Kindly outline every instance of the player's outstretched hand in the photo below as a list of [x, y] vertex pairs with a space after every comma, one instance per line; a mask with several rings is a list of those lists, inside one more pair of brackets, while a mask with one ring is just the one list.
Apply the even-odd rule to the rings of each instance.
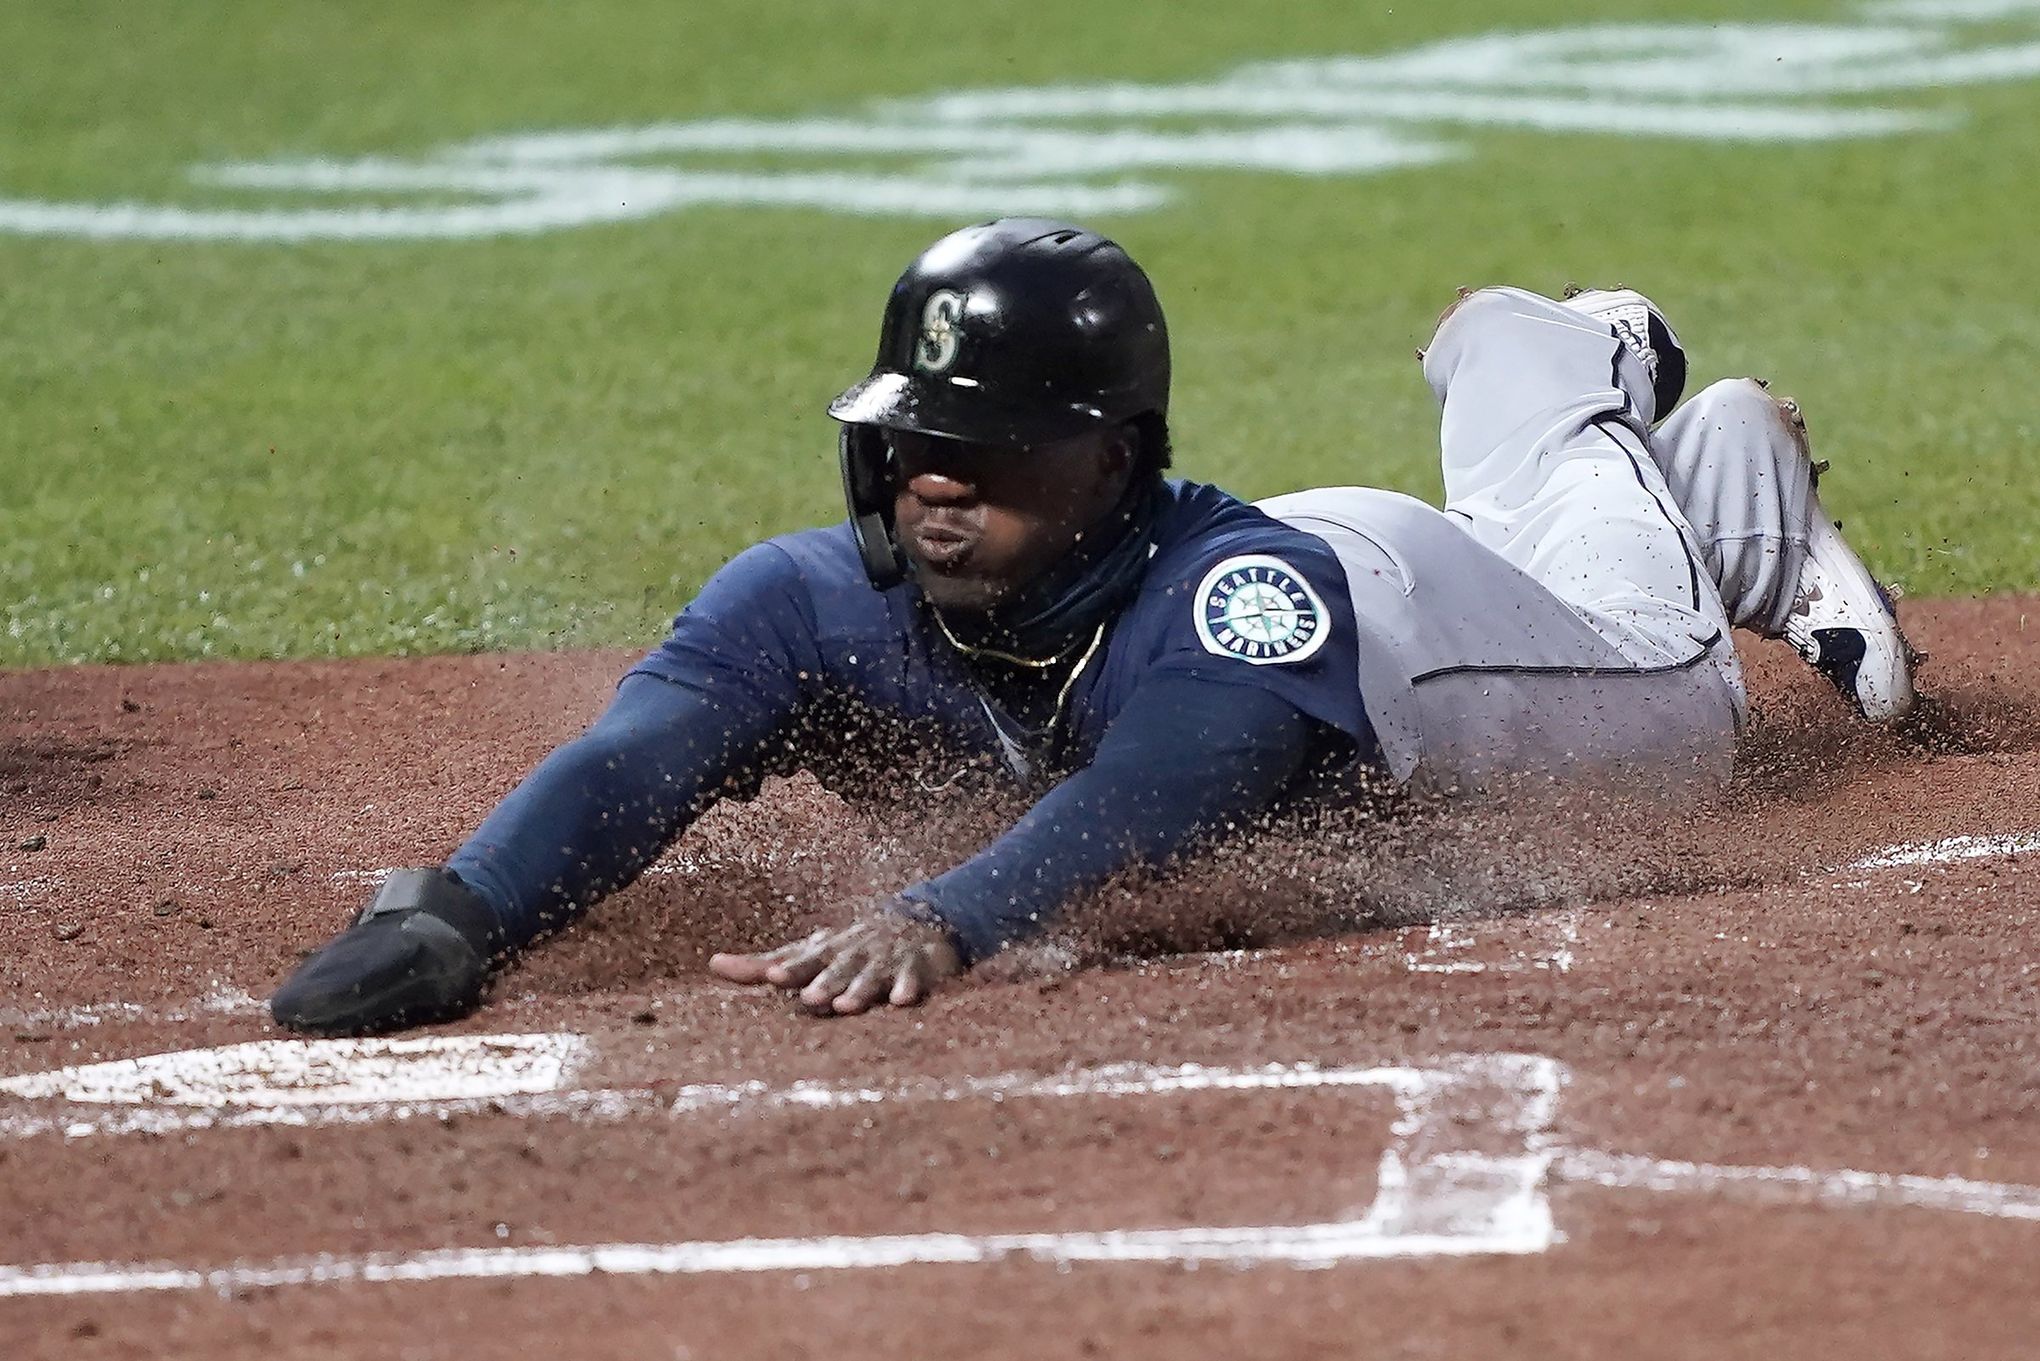
[[395, 870], [353, 925], [311, 955], [270, 999], [273, 1019], [290, 1029], [319, 1034], [367, 1034], [461, 1017], [478, 1006], [497, 958], [491, 919], [475, 895], [446, 870], [436, 868]]
[[851, 1015], [878, 1005], [910, 1006], [922, 1001], [940, 981], [963, 971], [962, 960], [944, 927], [883, 910], [871, 913], [845, 929], [819, 930], [800, 940], [757, 954], [715, 954], [709, 964], [714, 973], [729, 981], [798, 990], [801, 1004], [816, 1015]]

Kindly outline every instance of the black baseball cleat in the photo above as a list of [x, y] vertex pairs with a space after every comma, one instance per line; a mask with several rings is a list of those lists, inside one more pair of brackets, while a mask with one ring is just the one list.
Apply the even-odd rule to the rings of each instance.
[[367, 1034], [463, 1017], [479, 1004], [492, 970], [493, 922], [485, 905], [451, 873], [435, 868], [394, 871], [351, 927], [311, 955], [271, 998], [270, 1011], [278, 1025], [315, 1034]]

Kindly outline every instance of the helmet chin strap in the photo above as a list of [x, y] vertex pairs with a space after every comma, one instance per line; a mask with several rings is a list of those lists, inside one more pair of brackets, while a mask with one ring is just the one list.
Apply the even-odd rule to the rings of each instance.
[[1101, 626], [1129, 599], [1145, 574], [1164, 493], [1157, 477], [1137, 477], [1115, 505], [1065, 558], [1017, 590], [1011, 597], [983, 616], [949, 617], [930, 607], [945, 638], [966, 656], [979, 657], [1025, 668], [1047, 669], [1063, 663], [1098, 635]]

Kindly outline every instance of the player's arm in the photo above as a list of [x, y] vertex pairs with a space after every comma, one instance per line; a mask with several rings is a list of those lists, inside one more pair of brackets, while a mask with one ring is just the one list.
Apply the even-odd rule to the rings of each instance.
[[797, 574], [783, 552], [767, 544], [751, 550], [725, 568], [679, 618], [669, 639], [622, 682], [610, 707], [588, 731], [548, 755], [440, 868], [396, 871], [346, 932], [312, 955], [272, 998], [272, 1014], [285, 1026], [328, 1032], [380, 1030], [463, 1014], [478, 1002], [490, 975], [517, 953], [636, 879], [681, 832], [728, 788], [754, 783], [764, 752], [801, 703], [800, 673], [820, 670], [803, 652], [814, 634]]
[[1188, 676], [1163, 676], [1144, 685], [1105, 736], [1091, 764], [1062, 781], [982, 853], [935, 879], [906, 890], [902, 897], [931, 909], [954, 934], [968, 964], [1043, 930], [1061, 905], [1098, 887], [1122, 869], [1163, 864], [1214, 830], [1253, 819], [1267, 809], [1317, 750], [1325, 730], [1276, 692], [1251, 686], [1226, 685]]
[[712, 966], [725, 978], [801, 989], [801, 1002], [816, 1012], [851, 1014], [885, 1001], [900, 1006], [918, 1001], [938, 980], [1046, 927], [1059, 907], [1131, 866], [1162, 864], [1211, 832], [1261, 814], [1318, 752], [1329, 730], [1273, 690], [1185, 675], [1162, 675], [1145, 683], [1107, 732], [1090, 764], [1059, 783], [1003, 835], [967, 863], [904, 892], [867, 920], [756, 956], [717, 955]]

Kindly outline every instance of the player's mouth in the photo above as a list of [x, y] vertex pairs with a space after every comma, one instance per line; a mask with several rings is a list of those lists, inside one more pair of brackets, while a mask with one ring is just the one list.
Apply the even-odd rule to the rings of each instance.
[[917, 558], [937, 571], [953, 571], [963, 566], [977, 545], [978, 534], [958, 525], [924, 521], [912, 529], [910, 537]]

